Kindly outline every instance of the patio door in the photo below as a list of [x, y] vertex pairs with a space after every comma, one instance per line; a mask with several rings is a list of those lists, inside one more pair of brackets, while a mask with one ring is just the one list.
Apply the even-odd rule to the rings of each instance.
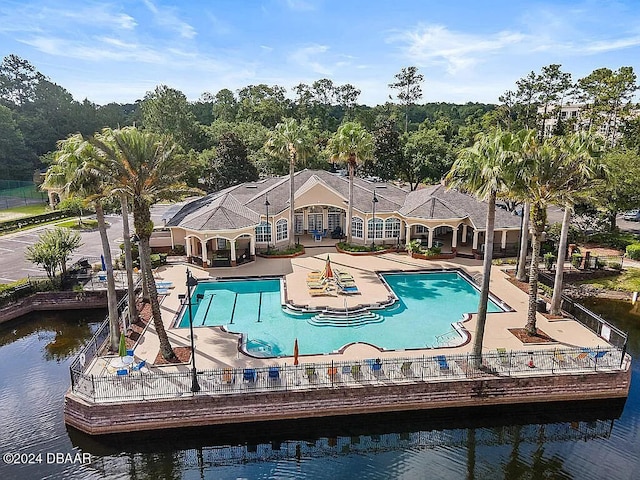
[[294, 231], [296, 235], [300, 235], [304, 233], [304, 226], [303, 222], [304, 218], [304, 214], [302, 213], [295, 213], [294, 216]]
[[330, 232], [334, 231], [336, 227], [340, 226], [342, 229], [341, 220], [342, 212], [333, 212], [330, 210], [328, 214], [328, 227], [327, 227]]
[[317, 231], [323, 231], [323, 217], [322, 213], [308, 213], [308, 232]]

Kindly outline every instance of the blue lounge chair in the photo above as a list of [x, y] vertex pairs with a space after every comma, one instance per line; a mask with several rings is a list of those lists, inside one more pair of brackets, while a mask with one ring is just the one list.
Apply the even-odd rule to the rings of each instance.
[[269, 368], [268, 375], [269, 380], [274, 381], [279, 379], [280, 377], [280, 373], [279, 375], [280, 370], [278, 366], [273, 366]]
[[594, 361], [596, 361], [599, 359], [604, 357], [608, 352], [609, 351], [603, 350], [597, 351], [589, 350], [588, 354], [590, 358]]
[[142, 361], [138, 363], [133, 365], [131, 368], [132, 371], [141, 371], [146, 365], [146, 360], [142, 360]]
[[257, 377], [256, 370], [252, 368], [248, 368], [243, 370], [243, 379], [248, 382], [255, 382]]
[[128, 375], [129, 371], [126, 369], [120, 369], [116, 371], [116, 375], [119, 376], [123, 376]]
[[436, 358], [437, 361], [439, 365], [440, 370], [449, 370], [449, 366], [445, 356], [443, 355], [438, 355]]
[[338, 284], [339, 290], [341, 293], [346, 294], [356, 294], [360, 293], [358, 287], [354, 285], [346, 286], [345, 286]]

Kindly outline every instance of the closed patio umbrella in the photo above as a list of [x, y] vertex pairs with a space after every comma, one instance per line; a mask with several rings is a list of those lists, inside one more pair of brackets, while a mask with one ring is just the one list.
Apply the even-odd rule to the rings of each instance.
[[328, 254], [327, 258], [325, 268], [323, 272], [323, 277], [328, 279], [333, 278], [333, 274], [330, 259]]
[[118, 353], [120, 357], [123, 357], [127, 355], [126, 341], [124, 333], [121, 333]]
[[296, 337], [294, 344], [294, 365], [298, 365], [299, 363], [298, 356], [299, 358], [299, 352], [298, 341]]
[[102, 271], [105, 271], [105, 273], [107, 269], [106, 264], [104, 257], [104, 255], [101, 255], [101, 265]]

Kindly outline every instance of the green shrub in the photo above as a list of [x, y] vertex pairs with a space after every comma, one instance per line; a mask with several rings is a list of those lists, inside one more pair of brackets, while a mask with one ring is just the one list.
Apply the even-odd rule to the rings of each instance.
[[543, 259], [546, 270], [551, 270], [556, 259], [555, 255], [553, 253], [547, 252], [549, 253], [545, 253]]
[[582, 261], [583, 257], [581, 255], [577, 254], [573, 254], [571, 257], [571, 264], [577, 269], [579, 269], [582, 263]]
[[160, 266], [161, 264], [161, 259], [159, 254], [151, 254], [150, 259], [151, 259], [152, 267], [152, 268], [156, 268]]
[[422, 253], [423, 253], [427, 256], [436, 256], [440, 254], [441, 252], [441, 247], [434, 247], [424, 249]]
[[[562, 224], [560, 223], [553, 223], [546, 231], [546, 236], [547, 240], [553, 243], [555, 249], [557, 250], [557, 246], [559, 242], [560, 235]], [[567, 244], [574, 244], [582, 242], [584, 240], [584, 236], [580, 230], [574, 225], [570, 225], [567, 234]]]
[[274, 255], [291, 255], [299, 253], [304, 250], [304, 246], [301, 244], [297, 244], [292, 247], [288, 247], [283, 249], [271, 249], [268, 251], [262, 252], [263, 254], [271, 256]]
[[175, 245], [173, 249], [172, 249], [170, 253], [171, 255], [180, 256], [185, 255], [186, 251], [185, 252], [185, 247], [182, 245]]
[[628, 245], [626, 248], [626, 256], [634, 260], [639, 260], [640, 258], [640, 243], [635, 243]]
[[345, 242], [340, 242], [336, 245], [341, 249], [350, 252], [364, 252], [379, 251], [384, 250], [388, 248], [383, 245], [376, 244], [375, 246], [371, 245], [363, 245], [349, 244]]
[[611, 269], [619, 271], [622, 270], [622, 264], [617, 262], [612, 262], [614, 263], [609, 263], [608, 266]]
[[606, 246], [620, 250], [624, 250], [628, 246], [637, 242], [638, 241], [637, 236], [629, 232], [624, 232], [617, 230], [613, 232], [603, 232], [592, 235], [588, 237], [588, 242]]

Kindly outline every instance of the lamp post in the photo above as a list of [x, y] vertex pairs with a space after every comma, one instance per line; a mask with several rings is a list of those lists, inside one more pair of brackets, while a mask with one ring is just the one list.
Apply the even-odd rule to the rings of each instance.
[[375, 213], [376, 205], [378, 201], [376, 194], [375, 189], [374, 187], [373, 193], [373, 197], [372, 201], [373, 207], [372, 224], [372, 250], [375, 250], [376, 224], [375, 221]]
[[191, 272], [187, 269], [186, 274], [187, 297], [185, 300], [184, 295], [180, 296], [185, 301], [188, 308], [190, 332], [191, 353], [192, 361], [192, 382], [191, 391], [195, 393], [201, 389], [197, 379], [197, 373], [195, 359], [196, 354], [195, 349], [193, 327], [193, 318], [191, 294], [193, 287], [197, 286], [197, 280], [192, 276]]
[[271, 231], [270, 230], [268, 217], [269, 211], [270, 202], [269, 202], [267, 197], [265, 194], [265, 200], [264, 204], [266, 209], [266, 220], [267, 240], [267, 252], [269, 252], [270, 248]]

